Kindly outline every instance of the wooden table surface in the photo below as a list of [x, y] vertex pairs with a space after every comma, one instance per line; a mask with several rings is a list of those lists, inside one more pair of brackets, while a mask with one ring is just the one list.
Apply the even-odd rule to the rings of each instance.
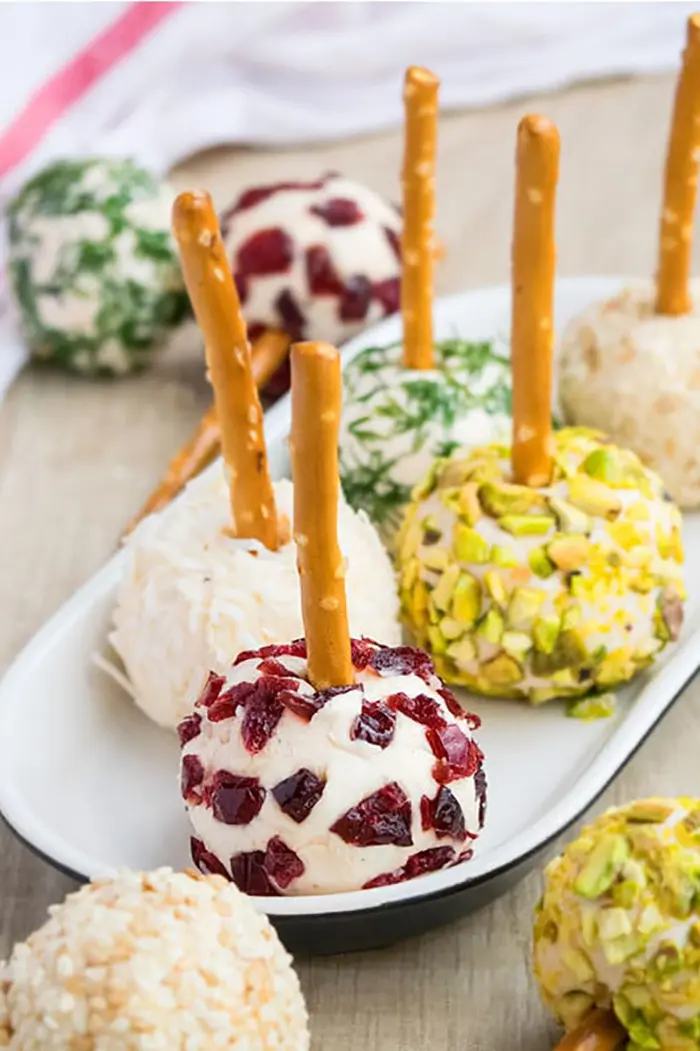
[[[0, 408], [0, 550], [4, 552], [0, 576], [0, 668], [4, 668], [48, 616], [111, 555], [121, 529], [209, 401], [197, 350], [168, 356], [151, 374], [115, 383], [95, 383], [26, 371]], [[654, 270], [660, 182], [673, 82], [664, 77], [589, 85], [546, 98], [444, 118], [440, 130], [438, 230], [449, 251], [439, 273], [439, 293], [507, 281], [512, 204], [513, 157], [516, 122], [525, 111], [545, 112], [558, 123], [563, 141], [558, 217], [559, 273], [647, 274]], [[533, 1051], [553, 1046], [554, 1032], [541, 1007], [529, 971], [530, 916], [540, 888], [536, 873], [505, 897], [473, 917], [387, 951], [298, 964], [312, 1018], [315, 1051], [471, 1051]], [[220, 150], [194, 159], [173, 174], [178, 188], [207, 186], [221, 204], [250, 182], [309, 175], [334, 167], [396, 199], [401, 147], [399, 131], [335, 145], [275, 152]], [[595, 808], [644, 794], [700, 794], [696, 755], [700, 736], [700, 684], [690, 689]], [[43, 920], [47, 908], [73, 886], [0, 830], [0, 957]]]

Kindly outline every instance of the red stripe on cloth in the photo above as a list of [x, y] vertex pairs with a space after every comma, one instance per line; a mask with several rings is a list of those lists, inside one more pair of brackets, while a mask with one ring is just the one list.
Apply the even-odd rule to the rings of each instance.
[[64, 113], [73, 105], [107, 72], [137, 46], [149, 32], [182, 5], [182, 0], [172, 0], [172, 2], [135, 2], [62, 69], [43, 85], [0, 137], [0, 178], [22, 162]]

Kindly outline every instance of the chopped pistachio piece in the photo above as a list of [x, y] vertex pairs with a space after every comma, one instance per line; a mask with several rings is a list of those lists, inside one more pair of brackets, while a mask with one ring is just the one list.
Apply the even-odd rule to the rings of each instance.
[[613, 486], [620, 485], [624, 477], [624, 473], [617, 450], [603, 447], [595, 450], [587, 456], [582, 465], [582, 469], [591, 477]]
[[518, 515], [510, 514], [497, 519], [499, 526], [505, 531], [517, 537], [532, 536], [545, 536], [555, 525], [555, 519], [547, 515]]
[[454, 564], [450, 564], [442, 574], [438, 583], [433, 590], [431, 596], [432, 605], [438, 610], [446, 612], [449, 607], [457, 584], [460, 576], [460, 572], [459, 567]]
[[481, 613], [481, 584], [475, 577], [465, 571], [460, 571], [452, 592], [450, 610], [452, 616], [466, 626], [473, 624]]
[[515, 685], [521, 681], [523, 677], [522, 668], [518, 661], [505, 653], [501, 653], [481, 666], [481, 674], [488, 683], [495, 686], [507, 687]]
[[479, 490], [479, 496], [481, 504], [485, 512], [492, 517], [499, 518], [505, 515], [516, 514], [526, 514], [536, 508], [541, 508], [545, 505], [543, 498], [537, 490], [528, 486], [504, 483], [484, 483]]
[[555, 615], [547, 615], [549, 616], [539, 617], [535, 622], [532, 629], [532, 637], [535, 647], [541, 652], [547, 654], [551, 654], [556, 643], [561, 627], [561, 619]]
[[569, 486], [569, 502], [579, 509], [588, 514], [610, 519], [616, 518], [623, 507], [617, 494], [606, 485], [588, 476], [579, 474], [570, 479]]
[[559, 530], [564, 533], [570, 534], [589, 535], [591, 527], [590, 517], [572, 504], [562, 499], [550, 496], [547, 501], [550, 509], [556, 516]]
[[501, 645], [505, 652], [521, 661], [532, 647], [533, 643], [528, 633], [507, 630], [503, 632], [501, 640]]
[[476, 530], [468, 526], [458, 523], [454, 530], [453, 548], [456, 557], [459, 561], [476, 564], [483, 564], [489, 561], [489, 544]]
[[476, 648], [471, 639], [465, 637], [459, 641], [450, 644], [447, 648], [447, 656], [459, 664], [465, 666], [472, 662], [475, 658], [477, 654]]
[[623, 835], [609, 834], [601, 838], [594, 848], [573, 885], [574, 891], [582, 897], [592, 900], [598, 898], [610, 889], [623, 864], [630, 854], [630, 845]]
[[517, 587], [512, 593], [507, 612], [507, 621], [508, 627], [517, 630], [527, 630], [531, 628], [546, 598], [545, 594], [532, 588], [524, 587]]
[[549, 559], [560, 569], [567, 572], [579, 569], [586, 564], [589, 554], [589, 540], [584, 536], [573, 535], [557, 537], [548, 544], [546, 549]]
[[528, 564], [533, 573], [539, 577], [545, 579], [551, 576], [555, 571], [556, 567], [552, 561], [550, 560], [544, 547], [537, 547], [530, 550], [528, 554]]
[[495, 603], [500, 606], [504, 606], [508, 598], [508, 594], [502, 577], [497, 571], [489, 570], [484, 575], [484, 582], [488, 593]]
[[504, 624], [503, 617], [495, 607], [491, 607], [486, 614], [477, 629], [477, 634], [487, 642], [496, 645], [500, 642], [504, 628]]
[[567, 716], [586, 722], [612, 717], [615, 712], [615, 698], [613, 694], [607, 693], [606, 694], [594, 695], [571, 701], [567, 708]]

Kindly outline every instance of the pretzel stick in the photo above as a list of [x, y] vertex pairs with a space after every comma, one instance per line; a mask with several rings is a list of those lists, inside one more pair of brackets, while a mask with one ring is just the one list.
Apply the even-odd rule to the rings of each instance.
[[[220, 432], [215, 405], [212, 405], [189, 438], [169, 463], [167, 470], [138, 513], [129, 522], [123, 535], [127, 537], [145, 517], [162, 509], [169, 504], [192, 479], [200, 474], [219, 455], [221, 444]], [[253, 344], [251, 352], [251, 363], [254, 380], [259, 390], [263, 390], [287, 356], [290, 340], [286, 333], [279, 330], [266, 330]]]
[[614, 1051], [628, 1040], [628, 1034], [611, 1010], [594, 1009], [578, 1027], [566, 1034], [557, 1046], [556, 1051]]
[[178, 196], [173, 207], [173, 230], [179, 245], [183, 275], [196, 317], [205, 339], [207, 363], [214, 391], [217, 416], [220, 424], [223, 458], [229, 472], [232, 516], [236, 534], [240, 537], [255, 538], [272, 550], [276, 550], [279, 542], [277, 516], [264, 439], [262, 410], [252, 373], [250, 347], [237, 293], [221, 238], [218, 222], [210, 196], [205, 193], [183, 193]]
[[512, 472], [515, 482], [531, 486], [545, 485], [551, 476], [551, 407], [554, 279], [555, 265], [554, 216], [559, 157], [559, 136], [556, 127], [544, 117], [531, 115], [522, 119], [518, 128], [516, 159], [516, 182], [512, 260], [512, 298], [511, 353], [513, 381], [513, 421]]
[[656, 313], [679, 316], [688, 313], [692, 306], [689, 288], [694, 210], [697, 196], [698, 166], [700, 159], [700, 14], [689, 17], [687, 25], [687, 39], [681, 71], [678, 79], [665, 170], [663, 205], [660, 228], [656, 299]]
[[354, 681], [345, 593], [345, 563], [338, 544], [337, 531], [339, 484], [337, 447], [341, 404], [341, 373], [339, 352], [326, 342], [304, 342], [292, 346], [292, 427], [290, 444], [294, 487], [294, 538], [297, 545], [304, 627], [306, 640], [309, 678], [317, 688], [350, 684]]
[[429, 369], [433, 367], [433, 342], [432, 309], [435, 251], [434, 236], [436, 147], [439, 79], [427, 69], [411, 66], [406, 72], [404, 92], [405, 114], [405, 138], [402, 180], [403, 194], [402, 269], [401, 298], [404, 332], [404, 365], [411, 369]]

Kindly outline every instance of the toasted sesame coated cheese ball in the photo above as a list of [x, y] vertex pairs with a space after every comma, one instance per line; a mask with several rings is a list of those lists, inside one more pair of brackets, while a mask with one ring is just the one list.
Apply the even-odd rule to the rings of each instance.
[[554, 434], [553, 475], [549, 486], [538, 489], [511, 483], [509, 447], [495, 445], [475, 450], [469, 457], [439, 460], [416, 492], [403, 524], [399, 541], [400, 591], [403, 617], [418, 644], [430, 650], [441, 678], [487, 695], [526, 699], [536, 704], [558, 697], [575, 697], [620, 685], [651, 663], [669, 641], [679, 635], [683, 613], [681, 513], [664, 493], [661, 481], [630, 452], [610, 444], [596, 431], [568, 428]]
[[220, 1047], [236, 1051], [306, 1051], [309, 1046], [307, 1015], [300, 987], [290, 959], [266, 917], [256, 912], [243, 894], [220, 877], [160, 870], [152, 873], [122, 872], [113, 879], [101, 879], [83, 887], [50, 911], [50, 919], [25, 942], [15, 946], [8, 961], [0, 966], [0, 1046], [15, 1051], [205, 1051]]
[[544, 1001], [567, 1029], [574, 1029], [594, 1007], [611, 1008], [629, 1033], [631, 1051], [660, 1048], [693, 1051], [700, 1045], [700, 916], [697, 906], [697, 890], [700, 879], [700, 799], [651, 799], [608, 810], [546, 867], [544, 894], [536, 912], [534, 928], [534, 970]]
[[690, 313], [672, 316], [655, 313], [655, 290], [652, 281], [637, 282], [610, 300], [593, 305], [570, 323], [563, 333], [559, 358], [559, 389], [562, 406], [569, 423], [602, 428], [615, 440], [634, 450], [642, 460], [660, 474], [667, 490], [683, 509], [700, 506], [700, 281], [692, 282], [694, 305]]

